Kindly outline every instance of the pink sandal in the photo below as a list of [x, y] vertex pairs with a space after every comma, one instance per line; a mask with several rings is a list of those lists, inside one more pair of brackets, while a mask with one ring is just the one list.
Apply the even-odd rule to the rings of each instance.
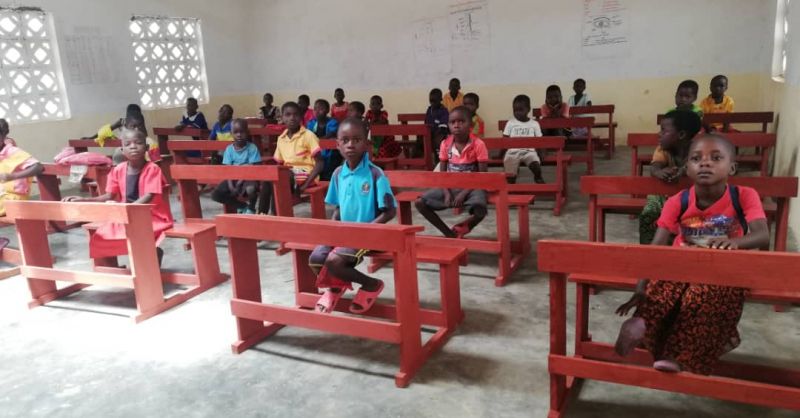
[[467, 223], [460, 223], [458, 224], [457, 224], [452, 227], [452, 231], [456, 234], [456, 238], [461, 239], [471, 231]]
[[351, 313], [360, 314], [364, 313], [370, 310], [374, 304], [377, 298], [384, 288], [384, 283], [381, 281], [379, 288], [374, 291], [365, 291], [362, 286], [357, 292], [352, 301], [349, 309]]
[[[340, 299], [347, 290], [343, 288], [328, 288], [316, 303], [316, 308], [317, 312], [324, 313], [332, 313]], [[338, 293], [333, 291], [334, 289], [338, 289]]]
[[671, 360], [664, 359], [658, 360], [654, 362], [653, 367], [655, 369], [662, 372], [673, 373], [677, 373], [681, 371], [681, 366], [676, 362]]

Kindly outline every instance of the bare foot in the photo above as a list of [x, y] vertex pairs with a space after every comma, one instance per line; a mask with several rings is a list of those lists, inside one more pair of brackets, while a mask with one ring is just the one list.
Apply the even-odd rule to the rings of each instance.
[[620, 356], [624, 357], [631, 353], [637, 346], [639, 346], [644, 336], [646, 328], [644, 320], [639, 317], [632, 317], [622, 323], [622, 325], [615, 346], [615, 352]]

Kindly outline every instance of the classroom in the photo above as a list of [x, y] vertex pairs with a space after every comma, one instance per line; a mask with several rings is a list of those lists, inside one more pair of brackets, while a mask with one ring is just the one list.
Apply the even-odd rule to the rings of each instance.
[[18, 0], [0, 3], [0, 324], [0, 417], [528, 417], [569, 418], [797, 417], [800, 412], [800, 284], [793, 272], [800, 270], [800, 165], [800, 38], [793, 35], [800, 11], [791, 0], [476, 0], [424, 1], [200, 0]]

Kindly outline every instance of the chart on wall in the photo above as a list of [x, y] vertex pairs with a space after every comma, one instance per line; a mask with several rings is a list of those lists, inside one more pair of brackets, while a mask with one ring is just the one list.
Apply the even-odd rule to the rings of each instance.
[[64, 42], [65, 50], [64, 55], [67, 59], [67, 71], [71, 85], [101, 84], [114, 83], [118, 81], [118, 70], [113, 67], [120, 62], [113, 49], [112, 36], [100, 34], [100, 29], [96, 27], [76, 27], [73, 34], [67, 35]]
[[629, 15], [623, 0], [584, 0], [582, 30], [582, 51], [584, 56], [590, 58], [606, 58], [626, 56], [630, 51], [629, 20]]

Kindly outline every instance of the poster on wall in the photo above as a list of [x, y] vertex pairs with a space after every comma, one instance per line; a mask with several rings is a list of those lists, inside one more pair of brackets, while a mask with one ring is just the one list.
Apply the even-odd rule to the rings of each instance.
[[75, 29], [74, 33], [66, 36], [64, 45], [70, 84], [83, 85], [116, 83], [118, 79], [118, 69], [113, 68], [119, 61], [115, 53], [111, 36], [98, 35], [100, 29], [96, 27], [81, 27]]
[[582, 28], [582, 51], [584, 56], [590, 58], [600, 58], [619, 57], [628, 55], [630, 51], [629, 22], [629, 16], [628, 11], [624, 4], [624, 0], [584, 0]]
[[448, 21], [450, 29], [450, 36], [453, 47], [464, 49], [471, 48], [479, 44], [485, 43], [489, 36], [489, 22], [486, 1], [473, 2], [458, 4], [450, 6]]
[[416, 73], [419, 75], [440, 75], [449, 74], [452, 68], [450, 49], [450, 39], [447, 30], [448, 26], [446, 17], [438, 17], [419, 20], [412, 23], [412, 39]]

